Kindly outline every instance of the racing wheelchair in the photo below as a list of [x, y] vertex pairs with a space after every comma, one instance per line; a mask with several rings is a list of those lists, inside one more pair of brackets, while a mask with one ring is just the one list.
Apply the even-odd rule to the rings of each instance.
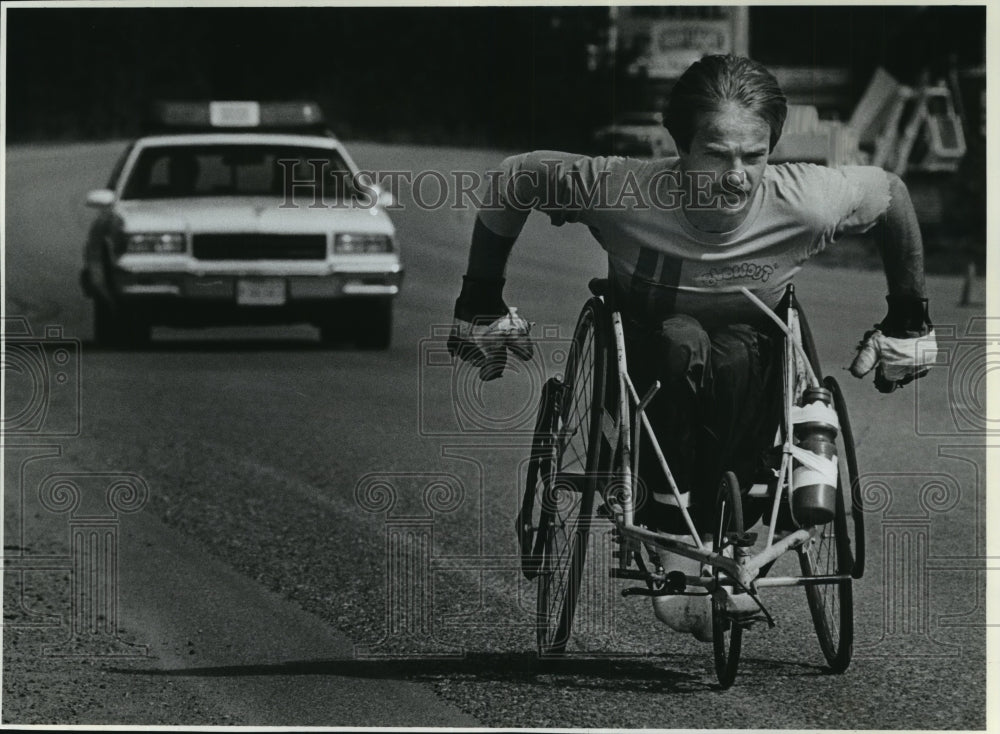
[[[537, 581], [537, 646], [540, 657], [563, 655], [570, 638], [589, 546], [610, 531], [615, 551], [609, 565], [611, 578], [645, 583], [621, 590], [624, 596], [711, 595], [711, 634], [715, 672], [722, 688], [730, 687], [736, 678], [744, 632], [757, 622], [775, 626], [766, 595], [778, 587], [803, 587], [820, 647], [830, 669], [840, 674], [850, 665], [853, 640], [853, 580], [863, 577], [865, 552], [862, 502], [854, 440], [843, 395], [834, 377], [823, 377], [810, 331], [790, 283], [777, 310], [772, 310], [747, 289], [741, 291], [778, 327], [781, 387], [774, 399], [782, 400], [766, 481], [742, 489], [734, 471], [725, 471], [716, 490], [711, 535], [692, 521], [645, 410], [661, 386], [657, 382], [640, 396], [628, 372], [622, 314], [615, 307], [608, 279], [595, 279], [576, 326], [562, 377], [552, 377], [543, 385], [522, 503], [516, 520], [523, 575]], [[636, 501], [641, 489], [638, 455], [642, 431], [647, 437], [690, 536], [669, 535], [636, 522]], [[701, 562], [700, 575], [664, 571], [658, 560], [662, 550]], [[776, 561], [786, 553], [797, 553], [799, 575], [769, 576]], [[817, 457], [804, 434], [819, 425], [830, 446]], [[761, 531], [751, 532], [743, 509], [748, 503], [760, 508]], [[739, 613], [728, 602], [732, 595], [744, 595]], [[817, 486], [827, 493], [817, 505]]]

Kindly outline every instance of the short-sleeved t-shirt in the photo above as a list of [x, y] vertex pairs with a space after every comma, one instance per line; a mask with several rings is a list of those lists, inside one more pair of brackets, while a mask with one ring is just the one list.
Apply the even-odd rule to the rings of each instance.
[[744, 286], [773, 308], [804, 261], [843, 235], [866, 232], [885, 212], [890, 202], [889, 181], [882, 168], [867, 166], [828, 167], [795, 163], [767, 166], [746, 216], [733, 231], [710, 234], [693, 227], [680, 204], [683, 196], [690, 202], [701, 202], [699, 191], [684, 191], [676, 159], [645, 160], [615, 157], [588, 157], [541, 150], [505, 159], [478, 215], [491, 232], [516, 237], [532, 208], [547, 213], [555, 225], [575, 221], [585, 224], [608, 254], [612, 276], [633, 313], [653, 322], [675, 313], [691, 314], [707, 325], [755, 320], [759, 313], [739, 290]]

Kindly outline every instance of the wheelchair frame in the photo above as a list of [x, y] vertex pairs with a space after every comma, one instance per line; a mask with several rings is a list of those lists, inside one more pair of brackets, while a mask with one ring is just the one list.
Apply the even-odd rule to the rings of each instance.
[[[657, 596], [695, 592], [712, 596], [713, 649], [716, 674], [723, 688], [733, 684], [739, 661], [743, 631], [756, 621], [776, 622], [759, 596], [762, 588], [804, 586], [823, 655], [833, 672], [844, 672], [850, 663], [853, 640], [853, 580], [862, 577], [864, 568], [863, 510], [853, 436], [843, 396], [834, 377], [822, 379], [814, 344], [790, 284], [780, 306], [783, 319], [746, 289], [741, 291], [776, 324], [783, 334], [782, 416], [774, 441], [782, 456], [773, 480], [741, 492], [733, 472], [725, 472], [718, 488], [711, 543], [700, 535], [683, 500], [645, 410], [661, 388], [657, 382], [641, 397], [628, 373], [622, 314], [610, 304], [605, 280], [590, 283], [594, 297], [583, 306], [562, 380], [553, 377], [543, 388], [525, 494], [517, 521], [524, 575], [538, 580], [538, 650], [542, 656], [563, 655], [570, 635], [590, 536], [601, 519], [611, 522], [618, 549], [611, 573], [614, 578], [645, 581], [646, 588], [623, 589], [623, 595]], [[780, 510], [793, 491], [794, 409], [806, 385], [828, 388], [840, 424], [837, 443], [839, 464], [835, 517], [827, 524], [777, 531]], [[645, 431], [690, 535], [685, 543], [635, 523], [635, 500], [639, 485], [639, 438]], [[769, 503], [766, 542], [757, 550], [757, 534], [745, 532], [742, 505], [747, 495]], [[657, 548], [702, 562], [703, 575], [665, 574], [658, 566]], [[796, 550], [802, 574], [771, 578], [767, 573], [780, 556]], [[758, 610], [752, 616], [728, 612], [727, 596], [749, 593]]]

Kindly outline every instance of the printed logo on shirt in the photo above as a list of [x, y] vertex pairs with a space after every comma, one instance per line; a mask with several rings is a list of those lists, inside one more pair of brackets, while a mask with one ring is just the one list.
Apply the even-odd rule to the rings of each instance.
[[733, 265], [711, 268], [694, 278], [703, 286], [711, 287], [736, 280], [744, 280], [748, 279], [766, 283], [777, 268], [777, 264], [762, 264], [755, 262], [749, 261]]

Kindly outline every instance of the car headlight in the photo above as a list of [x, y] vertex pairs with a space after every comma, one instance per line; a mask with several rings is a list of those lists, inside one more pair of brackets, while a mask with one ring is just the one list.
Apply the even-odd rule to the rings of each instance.
[[127, 235], [125, 243], [125, 253], [130, 254], [183, 254], [186, 248], [185, 237], [182, 233], [137, 233]]
[[334, 254], [358, 254], [387, 253], [392, 251], [392, 241], [389, 236], [372, 234], [337, 234], [334, 239]]

